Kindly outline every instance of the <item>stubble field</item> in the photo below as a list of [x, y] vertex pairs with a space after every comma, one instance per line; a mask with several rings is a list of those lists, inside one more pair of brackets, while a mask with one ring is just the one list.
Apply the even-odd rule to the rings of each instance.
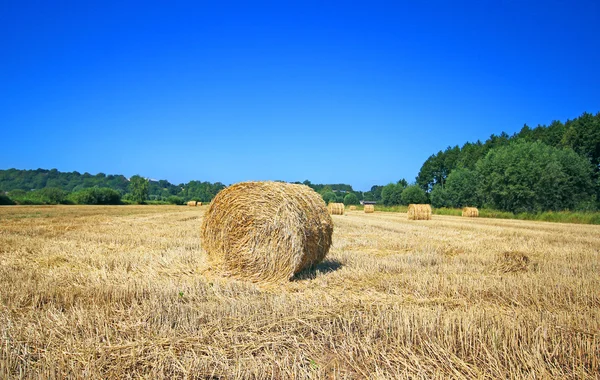
[[0, 378], [237, 378], [241, 379], [370, 378], [600, 378], [600, 226], [467, 218], [434, 215], [432, 221], [408, 221], [405, 214], [348, 212], [343, 216], [333, 216], [335, 227], [332, 247], [325, 262], [288, 283], [277, 285], [259, 285], [219, 276], [206, 260], [199, 239], [199, 229], [206, 207], [148, 206], [93, 207], [89, 206], [24, 207], [0, 207]]

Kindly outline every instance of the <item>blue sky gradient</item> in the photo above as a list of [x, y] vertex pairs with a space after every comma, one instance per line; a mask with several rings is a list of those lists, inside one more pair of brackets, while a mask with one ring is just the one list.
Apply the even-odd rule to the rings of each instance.
[[412, 182], [425, 159], [448, 146], [487, 138], [493, 133], [519, 131], [524, 124], [535, 126], [600, 111], [600, 2], [596, 1], [354, 2], [179, 2], [90, 2], [4, 1], [0, 3], [0, 169], [44, 169], [143, 176], [178, 183], [194, 180], [231, 183], [247, 180], [311, 181], [315, 183], [350, 183], [357, 191], [404, 178]]

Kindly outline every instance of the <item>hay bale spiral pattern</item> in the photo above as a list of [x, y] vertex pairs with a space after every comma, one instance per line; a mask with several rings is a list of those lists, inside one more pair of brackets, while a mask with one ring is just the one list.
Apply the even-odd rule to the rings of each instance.
[[430, 204], [410, 204], [408, 208], [407, 215], [409, 220], [432, 220], [432, 210]]
[[278, 281], [291, 278], [303, 269], [317, 264], [323, 260], [331, 246], [333, 223], [322, 197], [308, 186], [275, 182], [243, 182], [231, 186], [219, 192], [210, 205], [204, 217], [201, 234], [203, 247], [212, 262], [226, 271], [230, 275], [242, 277], [254, 281]]

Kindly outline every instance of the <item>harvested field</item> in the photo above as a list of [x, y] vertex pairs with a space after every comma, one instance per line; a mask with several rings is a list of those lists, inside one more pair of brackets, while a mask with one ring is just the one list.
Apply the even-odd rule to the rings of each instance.
[[302, 272], [292, 281], [276, 286], [264, 286], [227, 278], [209, 266], [200, 244], [200, 227], [205, 209], [171, 206], [0, 206], [0, 378], [278, 378], [549, 378], [598, 379], [600, 345], [600, 226], [473, 218], [434, 215], [430, 221], [409, 221], [405, 213], [387, 213], [334, 215], [333, 245], [326, 259], [313, 270]]

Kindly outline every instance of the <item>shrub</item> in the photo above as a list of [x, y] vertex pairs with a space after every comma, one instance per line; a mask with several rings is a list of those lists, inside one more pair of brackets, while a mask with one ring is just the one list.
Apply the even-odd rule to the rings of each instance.
[[121, 204], [121, 197], [120, 193], [115, 190], [108, 188], [100, 188], [94, 187], [81, 190], [71, 194], [70, 198], [73, 202], [78, 204], [97, 205], [114, 205]]
[[357, 196], [353, 193], [348, 193], [344, 198], [343, 202], [345, 206], [346, 205], [355, 205], [359, 204], [359, 200]]
[[170, 196], [165, 200], [170, 204], [179, 205], [184, 204], [184, 202], [183, 198], [176, 196]]
[[4, 194], [0, 194], [0, 205], [14, 205], [15, 203], [15, 202], [11, 200], [8, 196]]
[[417, 185], [412, 185], [405, 188], [401, 195], [403, 203], [408, 204], [422, 204], [427, 203], [427, 196], [425, 192], [422, 188]]

